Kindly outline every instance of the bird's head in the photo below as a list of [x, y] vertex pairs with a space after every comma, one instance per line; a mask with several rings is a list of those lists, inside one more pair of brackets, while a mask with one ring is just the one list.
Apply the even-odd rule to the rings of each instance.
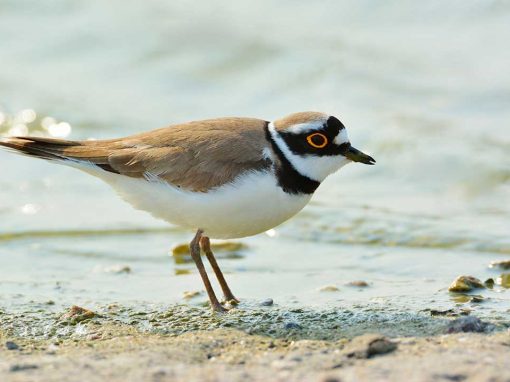
[[352, 147], [345, 126], [336, 117], [317, 112], [299, 112], [270, 123], [268, 127], [271, 137], [281, 151], [298, 172], [314, 180], [321, 182], [329, 175], [351, 161], [372, 165], [375, 164], [375, 160], [370, 156]]

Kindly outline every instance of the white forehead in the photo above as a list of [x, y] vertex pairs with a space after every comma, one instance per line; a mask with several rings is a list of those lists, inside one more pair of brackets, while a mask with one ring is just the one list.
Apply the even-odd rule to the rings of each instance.
[[345, 128], [342, 128], [337, 135], [334, 140], [334, 142], [336, 145], [340, 145], [349, 142], [349, 138], [347, 132]]

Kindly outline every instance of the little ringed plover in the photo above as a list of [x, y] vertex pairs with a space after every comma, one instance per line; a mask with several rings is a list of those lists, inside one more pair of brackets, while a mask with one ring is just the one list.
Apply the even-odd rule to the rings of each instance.
[[376, 160], [351, 146], [345, 127], [336, 117], [317, 112], [299, 112], [272, 122], [250, 118], [222, 118], [190, 122], [117, 139], [89, 141], [76, 141], [37, 137], [8, 137], [0, 140], [0, 145], [23, 154], [74, 167], [99, 178], [111, 185], [121, 197], [135, 208], [147, 211], [156, 217], [177, 225], [197, 231], [190, 245], [190, 252], [204, 283], [213, 311], [224, 311], [213, 290], [200, 256], [200, 249], [204, 251], [219, 282], [226, 300], [237, 301], [226, 282], [210, 248], [209, 238], [239, 238], [264, 232], [284, 222], [302, 209], [325, 178], [351, 161], [372, 165]]

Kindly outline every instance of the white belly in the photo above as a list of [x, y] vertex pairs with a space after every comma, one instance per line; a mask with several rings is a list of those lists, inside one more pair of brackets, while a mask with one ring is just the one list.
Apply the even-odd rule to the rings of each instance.
[[203, 229], [206, 235], [215, 238], [238, 238], [258, 234], [274, 227], [287, 220], [301, 210], [310, 201], [311, 195], [289, 195], [277, 186], [277, 181], [272, 173], [251, 173], [241, 177], [235, 182], [206, 193], [197, 193], [183, 190], [159, 181], [151, 181], [119, 175], [94, 168], [82, 168], [81, 169], [106, 181], [118, 192], [121, 197], [137, 209], [144, 210], [156, 217], [177, 225], [195, 230], [199, 228]]

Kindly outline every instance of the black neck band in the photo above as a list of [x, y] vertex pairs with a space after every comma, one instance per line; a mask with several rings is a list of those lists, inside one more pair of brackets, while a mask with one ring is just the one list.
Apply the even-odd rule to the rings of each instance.
[[275, 165], [275, 171], [279, 186], [286, 192], [290, 194], [313, 194], [320, 184], [320, 182], [314, 180], [298, 172], [292, 164], [285, 156], [274, 140], [268, 126], [270, 122], [266, 122], [265, 131], [266, 138], [271, 145], [272, 148], [278, 158], [280, 163]]

